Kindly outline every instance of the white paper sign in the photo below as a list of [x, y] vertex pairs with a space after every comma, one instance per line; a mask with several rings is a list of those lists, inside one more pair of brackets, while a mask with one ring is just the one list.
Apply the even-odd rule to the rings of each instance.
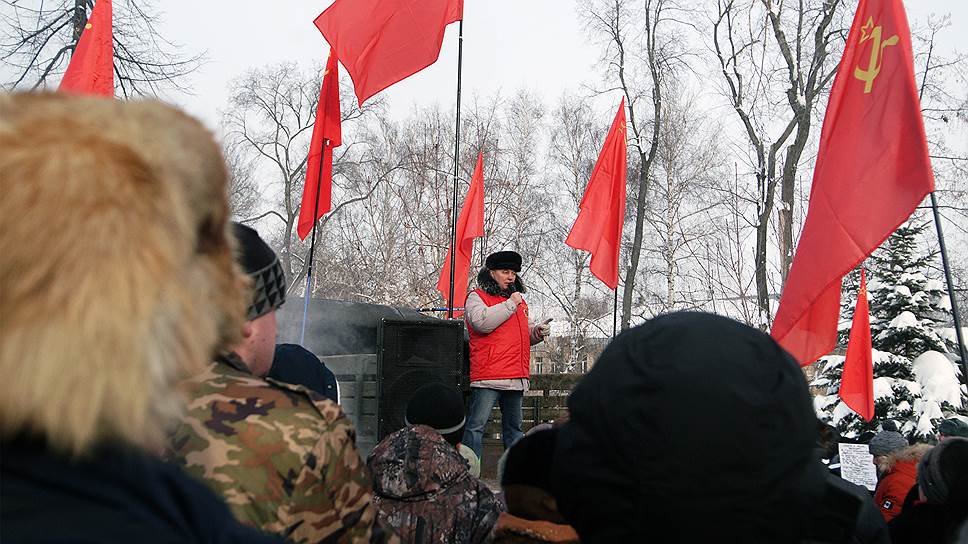
[[868, 444], [858, 444], [840, 443], [838, 445], [841, 467], [841, 476], [846, 480], [858, 485], [864, 486], [872, 492], [875, 488], [877, 483], [876, 468], [873, 462], [873, 456], [869, 453]]

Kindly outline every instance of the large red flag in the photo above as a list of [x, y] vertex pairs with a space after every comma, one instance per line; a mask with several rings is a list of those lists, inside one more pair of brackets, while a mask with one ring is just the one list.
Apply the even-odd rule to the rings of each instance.
[[315, 24], [335, 51], [338, 58], [352, 78], [360, 106], [367, 99], [393, 84], [433, 64], [438, 58], [446, 26], [463, 18], [463, 0], [337, 0], [316, 18]]
[[[454, 299], [451, 308], [462, 307], [466, 301], [469, 271], [473, 248], [473, 239], [484, 235], [484, 198], [483, 175], [483, 155], [480, 153], [463, 206], [458, 219], [456, 234], [456, 254], [454, 270]], [[446, 301], [449, 297], [450, 283], [450, 271], [451, 251], [448, 250], [444, 265], [437, 283], [437, 289]], [[454, 316], [459, 316], [463, 312], [455, 312]]]
[[878, 247], [913, 211], [934, 186], [915, 81], [909, 29], [901, 0], [860, 0], [831, 92], [821, 135], [807, 217], [773, 325], [772, 336], [803, 365], [809, 364], [835, 347], [842, 277]]
[[320, 218], [331, 209], [332, 170], [333, 162], [333, 148], [341, 145], [341, 117], [339, 97], [339, 83], [337, 58], [331, 50], [324, 73], [307, 162], [306, 178], [297, 227], [297, 233], [301, 240], [305, 239]]
[[845, 404], [868, 422], [873, 418], [874, 410], [872, 343], [865, 271], [861, 268], [861, 282], [851, 328], [846, 355], [843, 367], [839, 394]]
[[618, 265], [625, 214], [626, 200], [627, 146], [625, 113], [623, 97], [586, 188], [580, 207], [580, 211], [566, 240], [566, 244], [576, 249], [588, 251], [591, 255], [590, 271], [611, 289], [616, 289], [618, 284]]
[[112, 7], [111, 0], [97, 0], [73, 53], [71, 59], [59, 86], [59, 91], [74, 94], [92, 94], [114, 97], [113, 45], [112, 34]]

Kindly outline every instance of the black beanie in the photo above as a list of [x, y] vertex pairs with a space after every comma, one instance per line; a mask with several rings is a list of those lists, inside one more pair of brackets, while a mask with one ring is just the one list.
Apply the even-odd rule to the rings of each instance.
[[460, 443], [464, 431], [465, 419], [463, 398], [461, 393], [457, 387], [437, 382], [423, 385], [413, 395], [407, 405], [405, 420], [407, 425], [425, 425], [432, 428], [443, 436], [450, 444], [455, 446]]
[[938, 504], [945, 504], [954, 499], [961, 501], [968, 500], [968, 465], [968, 439], [957, 437], [952, 437], [943, 440], [924, 454], [918, 464], [917, 477], [919, 488], [930, 502]]
[[237, 259], [245, 272], [253, 279], [253, 295], [247, 311], [246, 320], [251, 321], [280, 307], [285, 301], [286, 286], [285, 275], [278, 258], [271, 248], [262, 240], [257, 231], [245, 225], [235, 222], [233, 226], [234, 234], [238, 243], [239, 253]]
[[557, 435], [557, 428], [550, 428], [525, 435], [520, 439], [509, 449], [504, 463], [502, 476], [500, 481], [502, 487], [513, 485], [529, 485], [551, 493], [551, 468]]
[[812, 513], [822, 502], [827, 476], [816, 454], [817, 423], [805, 378], [797, 363], [769, 335], [726, 317], [683, 311], [659, 317], [616, 336], [568, 399], [570, 420], [559, 428], [552, 465], [552, 488], [560, 511], [586, 542], [640, 541], [652, 526], [670, 527], [680, 535], [664, 541], [729, 542], [746, 541], [751, 533], [760, 542], [797, 542], [810, 527]]

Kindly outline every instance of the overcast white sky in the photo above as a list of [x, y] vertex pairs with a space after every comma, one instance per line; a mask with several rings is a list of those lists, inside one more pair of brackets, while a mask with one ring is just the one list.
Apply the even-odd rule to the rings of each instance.
[[[159, 5], [164, 10], [162, 31], [167, 38], [182, 45], [187, 53], [206, 52], [207, 62], [193, 77], [194, 97], [174, 97], [176, 101], [216, 129], [220, 110], [226, 104], [228, 82], [249, 68], [293, 60], [305, 66], [324, 61], [329, 47], [311, 21], [332, 2], [328, 0], [284, 0], [269, 3], [255, 0], [209, 1], [167, 0]], [[466, 99], [474, 93], [485, 96], [503, 89], [509, 91], [525, 87], [551, 100], [568, 88], [577, 92], [597, 77], [598, 48], [588, 42], [576, 11], [580, 0], [465, 0], [463, 87]], [[382, 92], [389, 100], [393, 116], [404, 117], [416, 103], [453, 104], [456, 84], [457, 23], [449, 26], [438, 63]], [[954, 43], [968, 35], [968, 0], [906, 0], [908, 15], [913, 25], [932, 14], [952, 13], [952, 28], [941, 48], [968, 50], [968, 45]]]

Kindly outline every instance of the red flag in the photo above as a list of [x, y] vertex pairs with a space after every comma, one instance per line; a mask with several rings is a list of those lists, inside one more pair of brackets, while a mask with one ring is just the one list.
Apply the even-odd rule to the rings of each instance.
[[[484, 235], [484, 198], [483, 175], [483, 155], [480, 153], [463, 206], [458, 219], [456, 234], [456, 255], [454, 269], [454, 298], [451, 308], [463, 307], [466, 301], [469, 271], [473, 248], [473, 239]], [[451, 252], [449, 248], [437, 285], [437, 289], [446, 301], [449, 297], [450, 283], [450, 270]], [[454, 316], [459, 316], [463, 312], [454, 312]]]
[[354, 88], [360, 104], [380, 91], [434, 63], [438, 59], [446, 25], [462, 19], [463, 0], [337, 0], [316, 18], [315, 24], [331, 46], [354, 82]]
[[339, 83], [337, 58], [331, 50], [324, 74], [307, 161], [306, 178], [297, 227], [297, 235], [304, 241], [320, 217], [331, 209], [332, 170], [333, 162], [333, 148], [341, 145], [341, 118], [339, 96]]
[[808, 213], [772, 330], [772, 336], [804, 366], [832, 350], [836, 342], [842, 277], [878, 247], [913, 211], [934, 186], [915, 81], [909, 29], [901, 0], [860, 0], [831, 93], [822, 130]]
[[626, 198], [627, 148], [625, 114], [623, 97], [586, 188], [576, 220], [566, 240], [566, 244], [576, 249], [588, 251], [591, 255], [590, 271], [611, 289], [616, 289], [618, 284], [618, 261], [625, 215]]
[[865, 271], [861, 268], [861, 281], [843, 368], [839, 393], [845, 404], [868, 422], [873, 418], [874, 410], [872, 343]]
[[112, 21], [112, 7], [111, 0], [97, 0], [73, 53], [71, 59], [59, 86], [59, 91], [74, 94], [92, 94], [114, 97], [114, 87]]

